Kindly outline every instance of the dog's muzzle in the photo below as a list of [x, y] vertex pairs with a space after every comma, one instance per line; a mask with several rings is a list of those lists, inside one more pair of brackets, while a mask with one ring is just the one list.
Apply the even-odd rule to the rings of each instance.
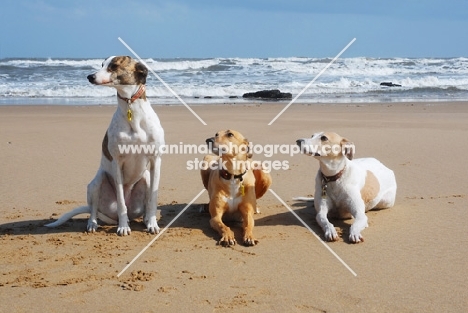
[[320, 156], [320, 152], [319, 154], [316, 150], [315, 152], [313, 151], [311, 146], [306, 144], [306, 140], [304, 139], [298, 139], [297, 141], [296, 139], [296, 143], [300, 148], [300, 150], [303, 154], [316, 156]]
[[297, 141], [296, 139], [296, 144], [300, 147], [300, 151], [303, 153], [307, 154], [307, 148], [305, 144], [305, 140], [303, 139], [298, 139]]
[[218, 150], [216, 146], [215, 147], [215, 142], [214, 137], [213, 137], [206, 139], [206, 142], [210, 151], [211, 151], [215, 154], [218, 154]]

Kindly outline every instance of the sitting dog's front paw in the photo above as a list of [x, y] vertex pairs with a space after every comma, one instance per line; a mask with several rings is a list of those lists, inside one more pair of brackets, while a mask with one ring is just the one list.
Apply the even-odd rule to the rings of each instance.
[[338, 235], [336, 231], [336, 230], [333, 225], [331, 226], [329, 226], [325, 232], [325, 239], [328, 241], [337, 241], [338, 239]]
[[147, 227], [147, 231], [152, 234], [158, 234], [160, 230], [159, 225], [158, 227], [157, 221], [155, 216], [154, 216], [150, 218], [146, 220], [145, 219], [145, 223]]
[[96, 232], [96, 231], [98, 227], [97, 221], [95, 220], [89, 220], [88, 223], [87, 228], [87, 232], [92, 233]]
[[236, 241], [234, 237], [234, 233], [229, 229], [226, 231], [225, 231], [220, 241], [219, 240], [219, 244], [225, 247], [229, 247], [235, 245], [236, 243]]
[[123, 214], [119, 216], [119, 219], [117, 231], [117, 235], [122, 236], [126, 236], [131, 234], [131, 229], [130, 229], [128, 216], [125, 214]]
[[119, 226], [117, 230], [117, 234], [120, 236], [126, 236], [131, 234], [131, 230], [129, 226], [122, 226], [124, 227]]

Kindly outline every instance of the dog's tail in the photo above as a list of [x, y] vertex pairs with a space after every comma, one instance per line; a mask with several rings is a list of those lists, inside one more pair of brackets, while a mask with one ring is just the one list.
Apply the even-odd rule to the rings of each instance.
[[43, 226], [49, 227], [51, 228], [56, 227], [61, 225], [73, 217], [80, 214], [88, 213], [92, 212], [89, 206], [82, 206], [76, 208], [71, 211], [64, 214], [57, 220], [54, 222], [45, 225]]
[[312, 201], [310, 202], [314, 201], [314, 198], [312, 197], [294, 197], [293, 200], [296, 201]]

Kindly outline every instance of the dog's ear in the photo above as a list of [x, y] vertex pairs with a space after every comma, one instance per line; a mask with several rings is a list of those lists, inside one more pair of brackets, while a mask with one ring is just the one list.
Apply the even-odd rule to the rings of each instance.
[[242, 144], [246, 146], [246, 150], [247, 158], [252, 158], [253, 156], [253, 154], [250, 148], [249, 142], [247, 138], [245, 138], [243, 142], [244, 143]]
[[148, 73], [148, 71], [147, 67], [143, 64], [139, 62], [135, 64], [135, 78], [138, 84], [145, 84]]
[[355, 147], [354, 143], [349, 141], [345, 138], [343, 138], [340, 143], [342, 152], [349, 160], [352, 160], [354, 156], [355, 151]]

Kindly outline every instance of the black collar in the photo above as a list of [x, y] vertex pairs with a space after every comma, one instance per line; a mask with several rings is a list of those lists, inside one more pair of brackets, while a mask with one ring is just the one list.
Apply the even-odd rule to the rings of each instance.
[[245, 175], [247, 171], [244, 172], [244, 173], [236, 175], [230, 173], [226, 170], [224, 169], [220, 169], [222, 170], [219, 170], [220, 177], [226, 180], [231, 180], [232, 178], [237, 179], [241, 180], [239, 181], [242, 182], [243, 180], [243, 175]]

